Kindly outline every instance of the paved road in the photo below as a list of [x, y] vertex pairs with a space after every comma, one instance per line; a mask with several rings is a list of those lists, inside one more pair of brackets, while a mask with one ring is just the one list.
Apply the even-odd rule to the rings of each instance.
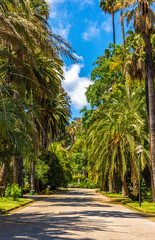
[[26, 207], [11, 215], [4, 217], [0, 217], [0, 240], [22, 240], [26, 239], [31, 240], [48, 240], [52, 239], [59, 240], [65, 239], [66, 240], [73, 240], [77, 239], [86, 240], [128, 240], [147, 240], [145, 239], [155, 240], [155, 223], [142, 217], [120, 205], [114, 205], [109, 202], [109, 199], [92, 190], [86, 190], [70, 189], [69, 191], [61, 192], [44, 199]]

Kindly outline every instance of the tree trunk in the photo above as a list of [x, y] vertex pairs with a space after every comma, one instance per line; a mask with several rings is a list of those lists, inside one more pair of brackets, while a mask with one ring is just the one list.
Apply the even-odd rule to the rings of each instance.
[[147, 35], [145, 32], [144, 37], [145, 44], [146, 60], [146, 74], [148, 82], [148, 91], [149, 109], [149, 126], [150, 140], [150, 144], [151, 162], [151, 177], [152, 183], [151, 181], [152, 193], [152, 201], [155, 202], [155, 98], [154, 79], [153, 63], [152, 58], [152, 48], [150, 38], [150, 34], [148, 33]]
[[34, 161], [32, 161], [32, 165], [31, 178], [31, 190], [35, 190], [35, 165]]
[[21, 195], [22, 197], [23, 195], [23, 157], [20, 158], [19, 167], [19, 172], [18, 181], [19, 187], [20, 187], [22, 192]]
[[148, 79], [146, 73], [145, 74], [145, 88], [146, 102], [147, 110], [148, 118], [148, 122], [149, 120], [149, 103], [148, 90]]
[[109, 192], [112, 192], [113, 190], [112, 178], [109, 176]]
[[112, 12], [112, 18], [113, 32], [113, 42], [115, 46], [115, 23], [114, 16], [114, 12]]
[[132, 176], [133, 186], [133, 195], [136, 197], [138, 197], [139, 191], [138, 183], [138, 179], [135, 163], [133, 157], [131, 160], [131, 169], [132, 173], [131, 171]]
[[126, 196], [126, 194], [123, 184], [122, 185], [122, 196]]
[[7, 173], [8, 173], [6, 165], [7, 164], [2, 161], [1, 163], [0, 174], [0, 185], [4, 184], [2, 185], [4, 185], [6, 181], [7, 177]]
[[127, 185], [126, 178], [126, 174], [123, 178], [123, 181], [122, 182], [124, 190], [127, 196], [129, 196], [129, 198], [131, 198], [133, 200], [138, 200], [138, 198], [132, 195]]
[[[121, 24], [122, 35], [123, 41], [123, 45], [125, 48], [125, 36], [124, 27], [124, 23], [122, 19]], [[123, 10], [121, 8], [121, 18], [123, 14]]]
[[116, 192], [116, 185], [115, 172], [112, 179], [112, 191], [113, 193]]
[[13, 160], [13, 182], [14, 184], [18, 184], [19, 169], [19, 163], [20, 159], [18, 157], [14, 157]]
[[39, 180], [36, 180], [36, 191], [39, 195], [40, 189], [40, 184]]

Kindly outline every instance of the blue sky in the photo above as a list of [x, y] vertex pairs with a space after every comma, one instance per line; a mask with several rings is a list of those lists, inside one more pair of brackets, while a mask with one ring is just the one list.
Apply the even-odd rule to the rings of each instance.
[[[50, 17], [49, 22], [52, 28], [55, 33], [60, 35], [68, 41], [76, 51], [76, 56], [79, 61], [79, 64], [68, 63], [66, 60], [66, 66], [64, 67], [64, 71], [65, 81], [63, 81], [63, 85], [65, 89], [68, 93], [71, 98], [72, 102], [71, 106], [73, 117], [80, 117], [79, 111], [84, 105], [88, 106], [84, 93], [85, 93], [87, 87], [91, 84], [90, 79], [91, 72], [93, 68], [92, 63], [100, 56], [104, 54], [104, 49], [108, 47], [109, 43], [113, 41], [112, 32], [112, 23], [111, 16], [108, 14], [105, 15], [99, 8], [99, 0], [48, 0], [51, 7]], [[120, 14], [121, 13], [117, 13], [115, 18], [116, 30], [116, 45], [122, 42], [121, 28], [119, 20]]]

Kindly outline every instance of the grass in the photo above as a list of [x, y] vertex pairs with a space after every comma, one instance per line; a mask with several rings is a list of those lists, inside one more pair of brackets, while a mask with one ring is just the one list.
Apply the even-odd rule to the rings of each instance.
[[125, 204], [127, 206], [132, 207], [134, 209], [144, 213], [148, 213], [155, 214], [155, 203], [150, 202], [146, 201], [144, 201], [141, 203], [141, 207], [139, 207], [139, 202], [135, 201], [134, 202], [132, 201], [126, 201], [126, 202], [122, 204]]
[[139, 207], [139, 202], [137, 201], [132, 201], [129, 197], [125, 196], [123, 196], [120, 194], [113, 193], [109, 192], [106, 193], [105, 191], [98, 191], [101, 193], [107, 196], [113, 200], [115, 202], [119, 202], [124, 205], [125, 205], [133, 209], [141, 212], [147, 214], [147, 213], [150, 214], [155, 214], [155, 203], [153, 203], [149, 200], [145, 200], [141, 203], [141, 207]]
[[32, 201], [31, 199], [23, 198], [19, 198], [18, 200], [14, 201], [13, 202], [13, 198], [9, 197], [10, 198], [5, 198], [5, 197], [1, 199], [0, 197], [0, 209], [2, 213], [16, 207], [21, 206], [26, 203], [28, 203]]
[[129, 197], [124, 196], [123, 197], [121, 193], [118, 193], [120, 194], [108, 192], [102, 191], [98, 191], [101, 192], [103, 194], [104, 194], [111, 198], [120, 198], [125, 199]]

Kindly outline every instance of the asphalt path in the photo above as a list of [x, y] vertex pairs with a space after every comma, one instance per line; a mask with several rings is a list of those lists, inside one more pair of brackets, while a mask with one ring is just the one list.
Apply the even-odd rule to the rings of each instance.
[[14, 213], [7, 216], [0, 216], [0, 240], [22, 240], [26, 239], [31, 240], [48, 240], [52, 239], [59, 240], [65, 239], [66, 240], [74, 239], [89, 240], [96, 240], [100, 239], [105, 240], [147, 240], [155, 240], [155, 223], [143, 217], [120, 205], [112, 204], [109, 199], [95, 192], [95, 190], [79, 189], [70, 189], [67, 191], [63, 191], [45, 198], [30, 205]]

